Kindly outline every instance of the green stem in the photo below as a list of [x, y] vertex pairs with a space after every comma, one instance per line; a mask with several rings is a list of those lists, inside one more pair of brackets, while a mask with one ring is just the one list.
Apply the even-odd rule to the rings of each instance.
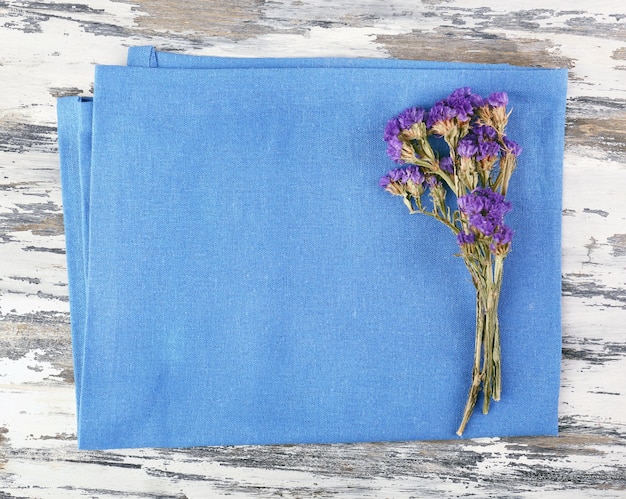
[[498, 317], [498, 306], [502, 282], [504, 255], [497, 255], [493, 257], [489, 251], [479, 251], [474, 255], [464, 257], [466, 265], [472, 276], [476, 289], [476, 331], [474, 361], [472, 371], [472, 380], [462, 419], [457, 434], [461, 436], [473, 412], [479, 392], [483, 390], [483, 413], [487, 413], [489, 409], [491, 400], [499, 400], [501, 393], [501, 364], [500, 337]]
[[442, 170], [440, 168], [438, 172], [437, 170], [437, 175], [439, 175], [445, 182], [450, 189], [455, 195], [458, 198], [460, 195], [459, 187], [456, 184], [456, 182], [453, 182], [449, 175], [445, 172]]
[[502, 273], [504, 256], [497, 255], [493, 264], [493, 273], [491, 273], [492, 265], [490, 260], [489, 266], [490, 280], [489, 280], [485, 313], [486, 317], [484, 352], [484, 362], [483, 367], [484, 373], [483, 390], [484, 394], [483, 407], [483, 413], [487, 414], [489, 410], [491, 399], [496, 400], [500, 400], [501, 382], [501, 363], [498, 312], [498, 307], [502, 281]]
[[460, 229], [456, 226], [449, 220], [441, 216], [440, 216], [438, 212], [426, 211], [421, 203], [416, 203], [418, 210], [415, 210], [411, 213], [416, 213], [418, 212], [432, 217], [439, 221], [445, 225], [452, 230], [455, 235], [459, 233]]
[[492, 398], [496, 401], [500, 401], [501, 391], [501, 358], [500, 335], [498, 316], [497, 311], [498, 309], [503, 277], [503, 272], [505, 255], [496, 255], [494, 266], [494, 280], [496, 292], [495, 298], [494, 325], [494, 340], [493, 359], [495, 372], [494, 381], [494, 388]]
[[478, 287], [476, 293], [476, 333], [475, 342], [474, 363], [472, 371], [472, 382], [469, 391], [461, 423], [457, 431], [457, 435], [461, 436], [473, 412], [477, 399], [481, 384], [483, 380], [483, 374], [481, 371], [481, 357], [484, 323], [484, 315], [482, 312], [482, 301]]

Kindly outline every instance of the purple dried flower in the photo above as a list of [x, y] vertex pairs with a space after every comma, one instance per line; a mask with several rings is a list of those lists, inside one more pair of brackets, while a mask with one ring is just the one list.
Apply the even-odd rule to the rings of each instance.
[[388, 175], [384, 175], [384, 176], [380, 178], [379, 182], [379, 186], [384, 189], [386, 189], [389, 185], [391, 182], [391, 180]]
[[474, 108], [475, 109], [476, 109], [483, 106], [485, 102], [485, 100], [480, 96], [476, 94], [471, 94], [469, 97], [471, 103]]
[[442, 100], [437, 102], [429, 111], [426, 123], [428, 127], [432, 127], [436, 123], [452, 119], [457, 115], [454, 109], [447, 105], [446, 101]]
[[473, 101], [471, 91], [469, 87], [463, 87], [455, 90], [447, 99], [447, 104], [455, 111], [455, 115], [458, 120], [462, 122], [469, 121], [474, 112]]
[[409, 180], [416, 184], [421, 184], [424, 182], [425, 178], [421, 170], [418, 166], [408, 166], [404, 171], [403, 180], [402, 178], [402, 183], [407, 183]]
[[425, 183], [431, 188], [435, 188], [439, 183], [434, 175], [430, 175], [425, 178]]
[[465, 231], [461, 231], [457, 236], [457, 241], [459, 245], [472, 244], [475, 242], [475, 235], [473, 232], [467, 233]]
[[397, 169], [390, 170], [387, 174], [387, 175], [391, 181], [395, 182], [402, 181], [403, 176], [404, 174], [404, 170], [400, 168], [395, 168]]
[[392, 182], [398, 182], [405, 185], [409, 180], [416, 184], [421, 184], [424, 180], [424, 175], [418, 166], [411, 165], [405, 168], [394, 168], [393, 170], [389, 170], [385, 176], [380, 179], [381, 187], [386, 187]]
[[479, 125], [475, 125], [470, 133], [460, 140], [456, 150], [459, 156], [470, 158], [475, 156], [475, 159], [480, 161], [489, 157], [494, 157], [498, 156], [500, 149], [499, 143], [495, 142], [497, 136], [497, 132], [492, 126]]
[[451, 174], [454, 172], [454, 168], [452, 160], [450, 157], [443, 157], [445, 158], [440, 159], [439, 164], [440, 169], [445, 172], [449, 174]]
[[475, 125], [470, 133], [461, 139], [457, 146], [457, 155], [468, 158], [475, 157], [478, 161], [490, 156], [497, 156], [499, 152], [499, 145], [494, 141], [497, 137], [497, 131], [493, 128], [489, 126], [479, 125]]
[[497, 227], [496, 223], [493, 217], [484, 215], [480, 213], [476, 214], [472, 214], [469, 218], [470, 225], [483, 234], [487, 236], [492, 236]]
[[494, 241], [499, 244], [502, 245], [510, 243], [514, 234], [513, 230], [509, 226], [505, 225], [500, 225], [493, 235]]
[[516, 142], [507, 138], [508, 137], [503, 137], [503, 141], [507, 152], [517, 157], [521, 154], [522, 150], [521, 146]]
[[490, 141], [483, 142], [479, 142], [478, 147], [478, 153], [476, 157], [478, 161], [491, 157], [497, 157], [500, 151], [500, 147], [498, 143]]
[[470, 158], [474, 156], [478, 153], [478, 146], [476, 140], [476, 136], [470, 134], [460, 140], [457, 146], [457, 154], [462, 157]]
[[494, 107], [506, 107], [508, 104], [508, 97], [507, 93], [503, 92], [494, 92], [487, 98], [487, 102]]
[[482, 98], [471, 93], [470, 87], [461, 87], [452, 92], [447, 98], [437, 102], [428, 113], [427, 126], [432, 127], [434, 124], [455, 118], [460, 122], [466, 122], [470, 121], [475, 111], [483, 102]]
[[398, 168], [388, 171], [379, 181], [379, 186], [385, 189], [391, 184], [395, 182], [404, 185], [410, 181], [416, 184], [422, 184], [426, 178], [418, 166], [412, 165], [406, 168]]
[[493, 236], [496, 231], [504, 225], [503, 219], [505, 214], [511, 210], [511, 203], [505, 199], [503, 195], [488, 188], [478, 188], [473, 190], [470, 194], [465, 195], [458, 198], [458, 205], [460, 210], [468, 219], [471, 226], [486, 236]]
[[394, 162], [399, 163], [405, 163], [401, 159], [402, 150], [403, 144], [397, 136], [390, 138], [387, 142], [387, 154]]
[[496, 130], [492, 127], [488, 125], [477, 125], [473, 127], [473, 131], [476, 136], [479, 137], [479, 140], [495, 140], [498, 135]]
[[387, 174], [380, 178], [379, 182], [379, 186], [392, 194], [399, 195], [402, 191], [398, 184], [400, 184], [404, 173], [404, 169], [399, 168], [388, 171]]
[[385, 127], [383, 136], [384, 140], [388, 142], [388, 141], [398, 137], [397, 136], [400, 134], [401, 129], [397, 118], [393, 118], [387, 122]]
[[397, 118], [397, 122], [399, 126], [402, 130], [407, 130], [411, 128], [413, 124], [423, 121], [426, 113], [424, 109], [420, 108], [413, 107], [404, 110]]

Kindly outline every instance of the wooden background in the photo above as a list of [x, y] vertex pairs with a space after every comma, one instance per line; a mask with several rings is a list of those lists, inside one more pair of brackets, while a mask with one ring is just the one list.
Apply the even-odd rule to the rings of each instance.
[[[626, 52], [626, 6], [620, 1], [498, 0], [233, 0], [229, 1], [123, 0], [85, 0], [79, 3], [0, 0], [0, 324], [0, 497], [66, 498], [81, 497], [163, 498], [246, 497], [531, 497], [626, 497]], [[516, 438], [382, 444], [200, 448], [185, 450], [138, 450], [119, 452], [77, 452], [61, 197], [56, 140], [55, 96], [90, 93], [94, 64], [124, 64], [128, 45], [146, 45], [193, 54], [252, 56], [322, 56], [389, 57], [452, 61], [495, 62], [570, 69], [565, 156], [563, 227], [563, 355], [559, 438]]]

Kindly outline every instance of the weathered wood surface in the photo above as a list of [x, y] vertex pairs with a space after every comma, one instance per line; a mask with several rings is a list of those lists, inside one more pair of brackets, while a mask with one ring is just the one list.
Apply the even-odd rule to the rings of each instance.
[[[0, 308], [0, 497], [245, 497], [425, 497], [429, 496], [520, 497], [626, 497], [626, 51], [626, 8], [620, 1], [587, 1], [529, 0], [509, 3], [493, 0], [392, 0], [381, 2], [366, 0], [258, 0], [210, 1], [138, 0], [134, 2], [103, 0], [63, 3], [9, 0], [0, 3]], [[55, 128], [55, 96], [90, 93], [94, 63], [124, 64], [126, 47], [140, 43], [193, 54], [256, 56], [359, 56], [511, 63], [538, 66], [570, 67], [564, 183], [563, 238], [563, 359], [559, 438], [523, 438], [350, 445], [241, 447], [105, 452], [77, 452], [63, 230]]]

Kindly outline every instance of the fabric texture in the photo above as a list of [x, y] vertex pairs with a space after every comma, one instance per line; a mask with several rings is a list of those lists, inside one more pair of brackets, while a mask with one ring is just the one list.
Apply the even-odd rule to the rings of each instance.
[[507, 259], [500, 308], [503, 394], [485, 417], [476, 409], [464, 437], [556, 435], [561, 346], [560, 297], [561, 199], [566, 70], [507, 66], [362, 59], [248, 59], [201, 57], [161, 53], [148, 46], [129, 49], [128, 67], [97, 66], [93, 100], [73, 97], [59, 99], [58, 119], [76, 385], [79, 447], [85, 449], [213, 445], [348, 442], [455, 438], [470, 382], [474, 343], [474, 290], [451, 232], [426, 216], [409, 216], [402, 204], [378, 187], [378, 178], [394, 166], [386, 156], [382, 134], [386, 121], [411, 105], [428, 107], [460, 86], [467, 86], [480, 95], [506, 90], [513, 110], [507, 133], [525, 148], [507, 195], [515, 207], [506, 219], [516, 232], [512, 253]]

